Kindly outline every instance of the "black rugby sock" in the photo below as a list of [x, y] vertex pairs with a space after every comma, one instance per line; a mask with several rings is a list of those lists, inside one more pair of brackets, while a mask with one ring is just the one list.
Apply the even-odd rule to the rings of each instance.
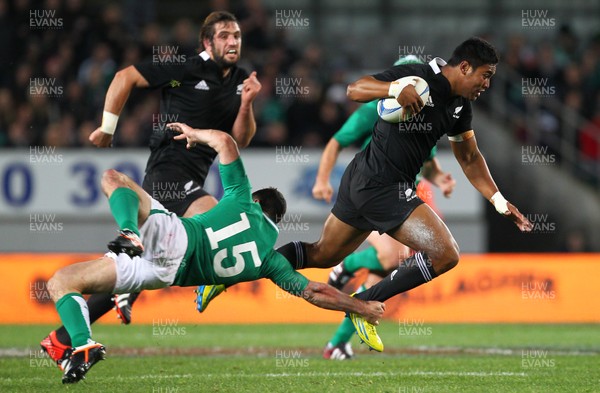
[[304, 269], [307, 263], [306, 248], [306, 244], [302, 242], [298, 241], [294, 241], [284, 245], [277, 249], [276, 251], [283, 255], [288, 261], [295, 270]]
[[407, 291], [430, 281], [437, 276], [432, 267], [431, 262], [424, 252], [419, 252], [414, 255], [404, 260], [399, 267], [377, 284], [367, 290], [355, 295], [356, 298], [363, 300], [374, 300], [382, 302], [396, 295]]

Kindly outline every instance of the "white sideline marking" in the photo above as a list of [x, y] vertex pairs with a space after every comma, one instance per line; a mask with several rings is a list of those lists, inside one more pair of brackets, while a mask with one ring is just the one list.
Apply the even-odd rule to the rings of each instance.
[[418, 371], [410, 372], [310, 372], [304, 373], [300, 372], [296, 373], [264, 373], [232, 374], [229, 373], [217, 374], [212, 373], [208, 374], [159, 375], [152, 374], [137, 376], [101, 377], [95, 377], [94, 379], [104, 380], [141, 379], [161, 379], [198, 377], [203, 378], [234, 378], [238, 377], [255, 378], [262, 378], [266, 377], [271, 378], [300, 377], [342, 377], [346, 376], [359, 377], [409, 376], [448, 376], [481, 377], [527, 377], [528, 374], [521, 372], [485, 372], [481, 371], [465, 372], [458, 371], [440, 372]]
[[[512, 356], [521, 355], [522, 351], [537, 350], [541, 350], [548, 351], [548, 354], [560, 356], [598, 356], [600, 352], [596, 350], [585, 351], [577, 350], [547, 349], [542, 347], [504, 348], [490, 347], [484, 348], [454, 347], [417, 346], [413, 347], [400, 348], [406, 351], [415, 350], [427, 354], [443, 354], [450, 353], [458, 355], [467, 354], [499, 355]], [[27, 357], [33, 352], [40, 352], [39, 347], [37, 348], [0, 348], [0, 357]], [[260, 354], [247, 354], [243, 352], [239, 354], [231, 354], [231, 356], [260, 356]], [[271, 349], [265, 347], [265, 353], [268, 353]], [[139, 356], [153, 355], [151, 352], [147, 354], [142, 354]], [[383, 355], [387, 355], [384, 351]]]

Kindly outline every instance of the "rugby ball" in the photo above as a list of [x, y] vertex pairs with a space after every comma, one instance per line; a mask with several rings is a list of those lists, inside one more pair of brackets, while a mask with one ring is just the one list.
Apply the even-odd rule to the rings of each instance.
[[[398, 123], [402, 121], [406, 121], [410, 119], [410, 116], [404, 116], [403, 110], [401, 106], [395, 98], [387, 98], [378, 100], [377, 109], [377, 113], [382, 120], [392, 123]], [[415, 89], [420, 96], [424, 103], [426, 103], [429, 97], [430, 92], [428, 84], [424, 79], [415, 76], [413, 77], [416, 81]]]

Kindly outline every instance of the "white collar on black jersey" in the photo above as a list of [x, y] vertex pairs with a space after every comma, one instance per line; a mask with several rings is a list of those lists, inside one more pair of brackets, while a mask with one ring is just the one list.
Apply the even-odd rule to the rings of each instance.
[[447, 64], [443, 59], [439, 57], [436, 57], [430, 61], [429, 64], [430, 66], [433, 70], [435, 74], [437, 74], [441, 72], [440, 66], [441, 68]]
[[205, 51], [203, 51], [198, 55], [205, 61], [206, 61], [210, 59], [210, 55]]

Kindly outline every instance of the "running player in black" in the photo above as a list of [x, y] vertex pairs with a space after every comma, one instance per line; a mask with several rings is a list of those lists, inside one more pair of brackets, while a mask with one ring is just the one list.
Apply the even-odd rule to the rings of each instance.
[[[207, 174], [217, 152], [205, 145], [199, 145], [187, 151], [185, 142], [173, 139], [174, 133], [166, 127], [166, 122], [183, 122], [194, 128], [223, 130], [230, 133], [239, 147], [246, 147], [256, 132], [256, 127], [252, 104], [261, 87], [254, 72], [249, 75], [242, 69], [236, 66], [241, 54], [241, 32], [235, 16], [227, 12], [213, 12], [205, 20], [201, 29], [200, 39], [204, 52], [184, 59], [178, 57], [176, 62], [148, 62], [127, 67], [116, 74], [108, 89], [105, 101], [102, 125], [90, 135], [90, 141], [99, 147], [110, 147], [118, 119], [133, 88], [161, 88], [161, 96], [158, 132], [153, 132], [150, 142], [151, 153], [147, 164], [143, 188], [170, 211], [181, 217], [188, 217], [205, 212], [217, 204], [217, 200], [203, 189]], [[91, 295], [88, 301], [91, 322], [95, 321], [116, 305], [117, 312], [123, 323], [128, 324], [131, 320], [131, 306], [138, 294], [126, 294], [115, 296], [108, 294]], [[143, 247], [136, 230], [122, 230], [116, 240], [109, 244], [109, 250], [118, 253], [123, 252], [133, 256], [141, 254]], [[64, 350], [70, 347], [70, 337], [62, 326], [44, 339], [40, 345], [55, 361], [60, 361]], [[160, 198], [164, 193], [153, 192], [165, 185], [169, 187], [171, 199]]]
[[[419, 252], [400, 263], [399, 267], [378, 284], [355, 296], [361, 299], [382, 301], [423, 284], [455, 267], [459, 260], [459, 248], [448, 228], [427, 204], [423, 203], [416, 194], [413, 182], [420, 168], [439, 138], [448, 135], [454, 155], [473, 186], [494, 205], [498, 212], [515, 223], [521, 231], [530, 231], [533, 225], [510, 203], [500, 193], [477, 146], [475, 135], [471, 125], [472, 116], [471, 103], [490, 86], [490, 80], [495, 73], [498, 57], [494, 48], [487, 42], [478, 38], [471, 38], [459, 45], [447, 63], [439, 57], [424, 65], [414, 64], [396, 66], [376, 75], [363, 77], [348, 86], [348, 98], [365, 103], [379, 98], [396, 97], [399, 103], [413, 114], [409, 122], [423, 123], [413, 128], [404, 123], [392, 124], [379, 119], [374, 127], [372, 141], [348, 166], [342, 178], [336, 203], [325, 223], [321, 238], [315, 243], [294, 242], [286, 244], [278, 250], [298, 269], [312, 267], [331, 268], [356, 249], [373, 230], [388, 234], [403, 244]], [[429, 100], [424, 104], [416, 92], [412, 75], [426, 79], [430, 89]], [[427, 129], [431, 132], [409, 132], [415, 129]]]

